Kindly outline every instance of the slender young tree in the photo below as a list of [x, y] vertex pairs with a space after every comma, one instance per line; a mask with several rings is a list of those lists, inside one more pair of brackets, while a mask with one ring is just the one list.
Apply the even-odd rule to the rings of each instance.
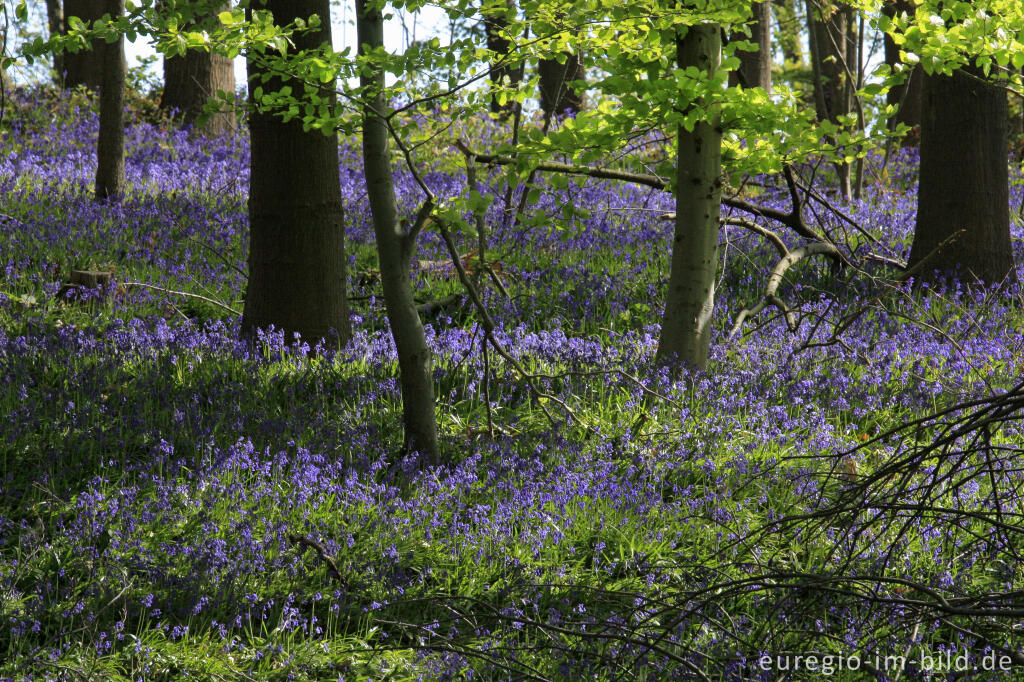
[[[94, 49], [102, 66], [100, 92], [100, 121], [97, 148], [97, 169], [94, 192], [97, 200], [115, 199], [123, 194], [125, 186], [124, 94], [126, 75], [126, 66], [123, 35], [119, 34], [113, 42], [99, 42]], [[103, 0], [103, 11], [114, 19], [124, 14], [124, 0]]]
[[[657, 355], [658, 364], [682, 363], [700, 369], [707, 363], [718, 257], [719, 225], [722, 183], [721, 152], [722, 133], [717, 115], [697, 123], [691, 132], [681, 125], [677, 129], [677, 173], [675, 191], [676, 209], [669, 281]], [[715, 73], [721, 64], [721, 28], [716, 24], [706, 23], [689, 27], [683, 36], [677, 39], [677, 63], [680, 70], [693, 67], [709, 74]]]
[[[363, 131], [362, 140], [365, 178], [374, 227], [386, 310], [398, 356], [406, 450], [418, 452], [429, 461], [438, 461], [438, 446], [431, 354], [413, 296], [410, 269], [418, 232], [425, 224], [433, 207], [433, 199], [429, 195], [412, 227], [406, 232], [397, 205], [389, 149], [388, 106], [385, 97], [384, 72], [379, 66], [364, 68], [361, 74], [361, 84], [369, 93], [363, 112]], [[384, 47], [383, 13], [378, 0], [356, 0], [357, 28], [360, 56]]]
[[[335, 330], [344, 344], [350, 336], [346, 290], [346, 261], [337, 138], [317, 131], [304, 131], [301, 120], [284, 121], [276, 112], [253, 110], [249, 116], [251, 157], [249, 197], [250, 247], [248, 262], [249, 278], [241, 325], [243, 335], [252, 338], [257, 330], [273, 326], [284, 331], [289, 343], [295, 332], [312, 345]], [[276, 23], [282, 26], [300, 18], [307, 21], [311, 15], [330, 17], [328, 0], [268, 0], [261, 7], [272, 12]], [[246, 64], [250, 83], [261, 84], [266, 92], [277, 92], [285, 84], [277, 76], [263, 80], [268, 71], [258, 54], [250, 55]], [[318, 28], [292, 36], [297, 50], [312, 50], [331, 40], [329, 20]], [[333, 89], [327, 86], [318, 94], [322, 98], [334, 98]]]
[[959, 269], [960, 277], [992, 283], [1001, 282], [1014, 274], [1009, 224], [1007, 117], [1006, 91], [982, 79], [980, 72], [964, 67], [950, 76], [930, 75], [923, 78], [919, 192], [917, 220], [909, 262], [911, 268], [927, 258], [918, 279], [929, 280], [934, 270], [942, 278]]
[[804, 66], [805, 60], [801, 37], [801, 22], [797, 9], [797, 0], [772, 0], [771, 7], [777, 28], [776, 33], [784, 64], [791, 66]]
[[[194, 125], [200, 117], [207, 102], [212, 98], [217, 98], [218, 90], [232, 96], [235, 90], [234, 68], [231, 60], [212, 51], [192, 50], [181, 56], [164, 58], [164, 88], [160, 104], [162, 110], [179, 112], [183, 125]], [[235, 111], [223, 108], [208, 116], [200, 131], [206, 134], [219, 134], [235, 130]], [[217, 8], [214, 14], [227, 8], [225, 5]]]

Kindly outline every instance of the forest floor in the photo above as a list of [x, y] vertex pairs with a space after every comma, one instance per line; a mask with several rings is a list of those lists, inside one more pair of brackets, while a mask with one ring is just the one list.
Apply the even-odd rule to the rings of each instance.
[[[653, 367], [670, 246], [669, 197], [648, 188], [592, 180], [551, 183], [523, 226], [502, 227], [503, 172], [488, 175], [490, 250], [509, 297], [489, 286], [484, 293], [503, 345], [528, 369], [558, 376], [537, 384], [559, 400], [541, 398], [492, 350], [486, 409], [481, 331], [474, 310], [459, 301], [428, 314], [445, 462], [432, 467], [403, 457], [396, 357], [385, 321], [357, 142], [341, 148], [354, 339], [343, 347], [329, 341], [316, 352], [270, 331], [253, 347], [237, 341], [245, 284], [248, 153], [245, 136], [196, 141], [167, 123], [133, 122], [128, 132], [128, 195], [118, 204], [91, 201], [97, 119], [86, 101], [33, 91], [8, 102], [0, 155], [0, 637], [0, 678], [81, 680], [574, 679], [934, 679], [952, 672], [981, 680], [1021, 661], [1022, 543], [1024, 311], [1021, 289], [917, 291], [892, 283], [898, 273], [866, 253], [905, 259], [914, 225], [916, 184], [914, 152], [900, 152], [882, 175], [880, 158], [870, 156], [866, 195], [843, 210], [879, 242], [871, 243], [821, 204], [808, 203], [808, 220], [838, 237], [861, 267], [838, 271], [813, 258], [792, 268], [778, 294], [802, 316], [795, 332], [770, 308], [728, 339], [736, 314], [761, 298], [776, 252], [737, 226], [726, 229], [709, 367], [674, 380]], [[423, 235], [415, 284], [421, 302], [439, 301], [461, 291], [438, 235]], [[442, 198], [466, 192], [457, 152], [425, 177]], [[91, 291], [61, 289], [72, 270], [111, 271], [111, 283]], [[753, 199], [788, 210], [788, 193], [769, 178]], [[398, 171], [400, 204], [412, 215], [419, 197], [411, 178]], [[1024, 264], [1024, 227], [1014, 218], [1015, 262]], [[1017, 184], [1010, 189], [1014, 215], [1023, 197]]]

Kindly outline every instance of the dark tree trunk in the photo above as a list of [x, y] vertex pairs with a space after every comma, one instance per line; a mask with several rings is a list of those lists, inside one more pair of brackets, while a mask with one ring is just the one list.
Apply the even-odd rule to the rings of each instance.
[[[250, 226], [249, 279], [242, 320], [242, 335], [251, 339], [257, 330], [272, 326], [284, 330], [287, 343], [292, 341], [296, 332], [311, 346], [334, 330], [344, 345], [350, 335], [346, 289], [346, 261], [337, 138], [317, 131], [304, 132], [301, 120], [283, 121], [275, 112], [252, 112], [249, 117], [251, 155], [249, 209]], [[329, 17], [328, 0], [271, 0], [261, 6], [272, 12], [279, 26], [314, 15]], [[318, 31], [310, 31], [294, 37], [297, 50], [314, 49], [330, 41], [330, 23], [323, 23]], [[257, 54], [246, 61], [250, 83], [259, 83], [263, 72]], [[281, 80], [272, 78], [263, 85], [266, 92], [275, 92], [283, 86]], [[325, 89], [319, 96], [332, 98], [333, 89]]]
[[783, 55], [784, 63], [788, 65], [803, 66], [805, 62], [801, 39], [801, 21], [796, 8], [796, 0], [772, 0], [771, 5], [778, 28], [777, 39]]
[[[931, 254], [918, 279], [931, 280], [933, 271], [940, 271], [940, 280], [959, 268], [961, 278], [996, 283], [1014, 275], [1009, 226], [1007, 108], [1005, 91], [961, 70], [950, 76], [925, 76], [923, 86], [918, 213], [909, 264], [912, 268]], [[939, 249], [942, 243], [960, 230], [965, 230], [955, 241]]]
[[[691, 133], [681, 126], [677, 130], [678, 142], [675, 225], [668, 287], [657, 356], [658, 364], [682, 363], [691, 367], [704, 368], [707, 362], [717, 269], [721, 188], [721, 129], [718, 120], [698, 122]], [[712, 74], [720, 67], [721, 28], [713, 24], [699, 24], [689, 27], [685, 36], [677, 41], [677, 60], [680, 70], [693, 66]]]
[[[99, 43], [93, 43], [93, 49], [80, 51], [76, 53], [64, 53], [63, 58], [63, 83], [65, 88], [73, 88], [82, 85], [93, 91], [101, 87], [103, 61]], [[75, 16], [90, 24], [101, 17], [105, 13], [104, 0], [64, 0], [64, 8], [65, 26], [68, 18]]]
[[[767, 91], [771, 90], [771, 5], [767, 2], [752, 2], [751, 35], [749, 40], [758, 46], [757, 51], [739, 51], [735, 53], [741, 62], [738, 70], [730, 74], [730, 85], [740, 85], [746, 88], [760, 87]], [[746, 39], [746, 35], [734, 33], [731, 39], [736, 40]]]
[[[164, 89], [160, 105], [165, 111], [177, 110], [184, 125], [194, 125], [202, 113], [207, 101], [212, 98], [217, 99], [219, 90], [234, 98], [235, 80], [232, 60], [208, 51], [191, 51], [182, 56], [164, 59]], [[226, 109], [222, 103], [218, 112], [210, 115], [199, 130], [206, 134], [220, 134], [235, 130], [235, 117], [233, 109]], [[217, 11], [226, 8], [222, 5]]]
[[[511, 46], [510, 41], [499, 34], [508, 26], [507, 14], [516, 7], [514, 0], [505, 0], [499, 3], [496, 9], [489, 11], [488, 7], [489, 3], [485, 0], [482, 10], [487, 41], [487, 48], [499, 58], [508, 54]], [[489, 78], [492, 85], [492, 91], [501, 87], [507, 79], [509, 87], [516, 87], [521, 83], [524, 73], [523, 63], [517, 60], [514, 64], [504, 64], [492, 63], [489, 70]], [[503, 105], [492, 95], [490, 106], [492, 112], [508, 116], [514, 111], [514, 102], [508, 100]]]
[[[418, 452], [430, 461], [437, 462], [439, 449], [435, 413], [431, 354], [417, 310], [411, 285], [410, 268], [416, 234], [404, 232], [396, 201], [389, 149], [389, 131], [382, 115], [387, 111], [383, 71], [377, 67], [371, 72], [363, 71], [361, 75], [362, 86], [375, 90], [372, 100], [366, 103], [363, 116], [363, 156], [367, 190], [374, 226], [384, 298], [390, 329], [397, 348], [402, 399], [405, 450]], [[379, 6], [367, 6], [366, 0], [356, 0], [358, 42], [361, 54], [365, 46], [371, 49], [383, 47], [383, 16]]]
[[562, 55], [565, 61], [561, 63], [556, 59], [540, 59], [538, 66], [540, 97], [540, 106], [546, 116], [562, 116], [570, 110], [578, 112], [585, 108], [584, 89], [569, 87], [569, 81], [585, 81], [586, 73], [579, 53]]
[[[889, 122], [894, 129], [900, 122], [916, 129], [921, 125], [921, 108], [923, 71], [919, 64], [911, 69], [904, 83], [889, 90], [886, 96], [886, 104], [898, 106], [898, 112]], [[884, 49], [885, 63], [895, 71], [901, 64], [899, 57], [899, 48], [887, 33], [884, 37]], [[916, 10], [912, 0], [891, 0], [882, 7], [882, 12], [891, 18], [904, 11], [912, 13]], [[903, 139], [904, 145], [915, 145], [918, 139], [916, 135], [909, 135]]]
[[[101, 42], [94, 47], [102, 67], [102, 76], [100, 90], [100, 121], [97, 148], [97, 169], [95, 185], [95, 198], [105, 200], [120, 197], [124, 192], [125, 183], [124, 98], [126, 67], [123, 36], [119, 35], [113, 43]], [[109, 13], [111, 17], [120, 17], [124, 11], [124, 0], [104, 0], [104, 13]]]
[[[837, 123], [840, 116], [850, 114], [854, 109], [855, 80], [857, 69], [857, 32], [855, 26], [855, 14], [851, 7], [836, 4], [833, 0], [807, 0], [808, 39], [814, 76], [816, 112], [819, 121], [830, 120]], [[853, 196], [849, 163], [836, 163], [839, 180], [839, 190], [845, 202]]]
[[[52, 37], [62, 35], [66, 30], [63, 8], [61, 0], [46, 0], [47, 19], [49, 34]], [[55, 83], [58, 87], [63, 83], [64, 77], [64, 53], [54, 53], [52, 62]]]

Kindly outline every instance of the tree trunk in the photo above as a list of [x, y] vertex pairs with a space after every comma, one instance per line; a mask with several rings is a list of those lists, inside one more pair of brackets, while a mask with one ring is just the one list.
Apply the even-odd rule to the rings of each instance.
[[[717, 119], [697, 123], [691, 133], [681, 126], [677, 130], [678, 142], [675, 224], [669, 281], [657, 357], [658, 364], [682, 363], [697, 368], [705, 368], [708, 355], [718, 256], [721, 179], [721, 128]], [[677, 40], [677, 60], [680, 70], [692, 66], [704, 72], [713, 73], [719, 68], [721, 56], [721, 27], [713, 24], [700, 24], [689, 27], [685, 36]]]
[[803, 66], [805, 62], [801, 39], [801, 22], [797, 11], [796, 0], [772, 0], [771, 5], [778, 28], [777, 37], [784, 61], [787, 66]]
[[[852, 7], [833, 4], [833, 0], [807, 0], [806, 6], [815, 91], [816, 113], [819, 121], [830, 120], [837, 123], [839, 118], [854, 111], [854, 82], [857, 66], [857, 32], [854, 25], [855, 15]], [[844, 201], [849, 201], [852, 195], [850, 165], [840, 161], [836, 164], [840, 193]]]
[[571, 110], [577, 113], [585, 108], [585, 97], [583, 88], [575, 88], [568, 85], [570, 81], [585, 81], [586, 73], [578, 52], [574, 54], [563, 54], [564, 63], [559, 63], [558, 59], [540, 59], [538, 66], [540, 97], [540, 106], [546, 117], [561, 116]]
[[[64, 21], [64, 12], [61, 0], [46, 0], [47, 19], [49, 35], [53, 37], [65, 34], [66, 28]], [[64, 53], [58, 52], [54, 52], [52, 59], [55, 85], [59, 86], [63, 83], [64, 75]]]
[[[498, 4], [497, 8], [489, 11], [488, 7], [489, 3], [485, 0], [481, 9], [484, 19], [484, 24], [487, 41], [487, 49], [494, 53], [498, 58], [509, 54], [511, 42], [499, 34], [508, 26], [507, 13], [514, 10], [515, 4], [514, 0], [504, 0]], [[514, 64], [502, 64], [492, 63], [489, 70], [489, 75], [492, 91], [504, 87], [507, 78], [507, 87], [515, 88], [521, 83], [524, 73], [523, 63], [518, 61]], [[514, 111], [514, 102], [510, 100], [501, 105], [493, 94], [489, 105], [492, 112], [501, 114], [505, 118]]]
[[[982, 80], [979, 72], [968, 74], [961, 69], [952, 76], [925, 76], [923, 86], [918, 213], [909, 263], [911, 268], [927, 258], [918, 279], [926, 281], [937, 279], [930, 274], [938, 270], [940, 281], [958, 269], [960, 278], [995, 283], [1015, 277], [1009, 227], [1007, 108], [1005, 91]], [[951, 243], [939, 249], [942, 243], [960, 230], [965, 231]]]
[[[334, 330], [343, 345], [351, 337], [346, 292], [346, 261], [337, 138], [318, 131], [304, 132], [301, 120], [284, 121], [275, 112], [252, 112], [249, 117], [251, 151], [249, 209], [250, 227], [249, 278], [241, 325], [243, 336], [253, 338], [257, 330], [273, 326], [284, 331], [287, 343], [292, 341], [296, 332], [311, 346]], [[270, 10], [279, 26], [314, 15], [329, 17], [328, 0], [270, 0], [261, 7]], [[330, 23], [322, 23], [320, 29], [292, 37], [298, 50], [315, 49], [331, 40]], [[251, 55], [246, 64], [250, 83], [260, 83], [264, 72], [257, 55]], [[263, 84], [265, 91], [274, 92], [282, 88], [282, 80], [273, 77]], [[334, 96], [332, 88], [324, 88], [319, 97], [330, 99]]]
[[[767, 2], [753, 2], [752, 6], [751, 31], [750, 41], [758, 45], [757, 51], [739, 51], [735, 54], [740, 60], [740, 67], [730, 75], [730, 85], [740, 85], [746, 88], [760, 87], [767, 91], [771, 91], [771, 5]], [[745, 35], [737, 32], [732, 35], [731, 40], [747, 39]]]
[[[431, 355], [413, 295], [410, 276], [411, 259], [415, 245], [415, 234], [403, 231], [396, 201], [389, 149], [389, 133], [384, 116], [387, 110], [383, 72], [379, 67], [361, 72], [361, 85], [374, 91], [372, 100], [366, 103], [363, 116], [363, 157], [368, 197], [374, 225], [385, 305], [391, 331], [397, 349], [403, 409], [404, 443], [406, 451], [419, 453], [429, 461], [436, 462], [438, 457], [438, 440], [435, 413]], [[356, 5], [358, 41], [361, 55], [366, 47], [371, 50], [383, 47], [383, 18], [381, 9], [362, 0], [357, 0]]]
[[[100, 120], [97, 147], [97, 170], [95, 184], [95, 197], [99, 200], [115, 199], [123, 195], [125, 187], [124, 93], [126, 76], [126, 66], [123, 34], [112, 43], [102, 42], [94, 48], [97, 53], [98, 61], [102, 66], [102, 76], [100, 90]], [[124, 14], [124, 0], [104, 0], [104, 13], [109, 13], [113, 19]]]
[[[890, 126], [894, 129], [900, 122], [916, 129], [921, 125], [921, 107], [923, 71], [920, 65], [915, 65], [910, 71], [904, 83], [889, 90], [886, 96], [886, 104], [898, 106], [897, 114], [890, 120]], [[885, 63], [894, 71], [900, 67], [899, 48], [887, 33], [884, 37], [884, 47]], [[883, 13], [891, 18], [905, 11], [913, 14], [915, 6], [912, 0], [891, 0], [882, 7]], [[917, 135], [908, 135], [903, 141], [904, 146], [912, 146], [917, 144], [918, 139]]]
[[[103, 61], [99, 44], [93, 43], [93, 49], [79, 51], [75, 53], [68, 52], [63, 55], [63, 81], [64, 87], [70, 89], [82, 85], [91, 90], [100, 88], [102, 79]], [[75, 16], [90, 25], [105, 13], [104, 0], [64, 0], [64, 8], [65, 26], [68, 18]]]
[[[233, 97], [235, 90], [235, 80], [232, 60], [209, 51], [193, 50], [182, 56], [164, 59], [164, 88], [160, 106], [165, 111], [178, 110], [184, 125], [194, 125], [202, 113], [207, 101], [212, 98], [217, 99], [219, 90]], [[233, 109], [225, 109], [222, 104], [219, 111], [210, 115], [199, 129], [203, 134], [214, 135], [235, 130], [235, 117]], [[224, 4], [213, 13], [227, 8]]]

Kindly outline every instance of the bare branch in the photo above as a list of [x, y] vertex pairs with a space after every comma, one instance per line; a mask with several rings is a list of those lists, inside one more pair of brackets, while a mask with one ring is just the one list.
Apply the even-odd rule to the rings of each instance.
[[791, 331], [796, 329], [796, 323], [792, 311], [776, 295], [786, 273], [794, 264], [807, 257], [820, 254], [832, 257], [837, 257], [841, 254], [834, 245], [823, 242], [815, 242], [795, 249], [778, 261], [767, 282], [763, 299], [757, 304], [751, 308], [746, 308], [739, 313], [732, 329], [729, 334], [729, 338], [735, 337], [739, 332], [745, 320], [758, 314], [768, 305], [772, 305], [778, 308], [785, 316], [787, 324]]

